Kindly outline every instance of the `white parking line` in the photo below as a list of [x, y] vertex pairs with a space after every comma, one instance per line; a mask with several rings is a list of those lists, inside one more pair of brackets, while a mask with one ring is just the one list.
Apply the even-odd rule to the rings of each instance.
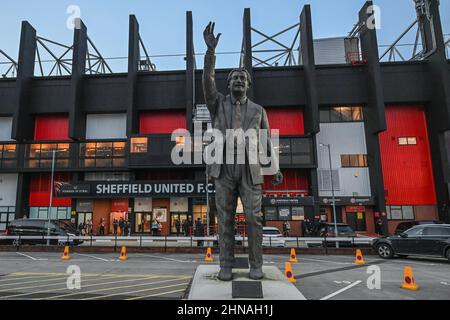
[[83, 254], [77, 253], [77, 255], [78, 255], [91, 258], [99, 260], [106, 262], [114, 261], [116, 260], [109, 260], [102, 258], [96, 256]]
[[355, 282], [346, 287], [339, 290], [319, 300], [329, 300], [329, 299], [334, 297], [339, 294], [346, 291], [359, 284], [363, 281], [359, 280]]
[[23, 253], [17, 252], [16, 253], [16, 254], [26, 257], [34, 261], [38, 261], [38, 259]]
[[177, 262], [184, 263], [191, 263], [194, 261], [185, 260], [181, 260], [170, 258], [155, 255], [143, 254], [135, 254], [135, 255], [148, 257], [152, 257], [165, 260]]

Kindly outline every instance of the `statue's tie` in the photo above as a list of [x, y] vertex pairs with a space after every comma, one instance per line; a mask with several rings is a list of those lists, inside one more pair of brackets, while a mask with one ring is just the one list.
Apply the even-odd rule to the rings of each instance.
[[242, 118], [241, 109], [241, 105], [240, 101], [237, 101], [236, 104], [235, 108], [233, 125], [233, 129], [241, 129], [242, 127]]

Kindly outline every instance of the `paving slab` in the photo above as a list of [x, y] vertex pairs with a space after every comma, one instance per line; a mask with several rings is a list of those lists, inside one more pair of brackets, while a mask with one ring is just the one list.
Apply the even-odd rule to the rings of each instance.
[[[232, 300], [232, 282], [223, 282], [218, 279], [218, 274], [221, 268], [217, 265], [200, 265], [197, 269], [193, 279], [189, 296], [189, 300]], [[281, 271], [276, 266], [264, 266], [263, 270], [265, 277], [261, 280], [263, 289], [264, 299], [250, 299], [253, 300], [306, 300], [302, 293], [291, 283], [287, 279]], [[248, 278], [248, 269], [233, 269], [233, 281], [253, 281]], [[247, 300], [245, 299], [234, 299], [237, 300]]]

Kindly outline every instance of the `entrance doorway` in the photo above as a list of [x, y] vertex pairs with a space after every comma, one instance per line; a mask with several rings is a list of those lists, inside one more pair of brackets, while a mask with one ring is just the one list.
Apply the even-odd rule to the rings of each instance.
[[[186, 213], [171, 213], [171, 232], [172, 234], [183, 235], [183, 224], [188, 218], [188, 214]], [[179, 230], [177, 230], [177, 220], [179, 223]]]
[[92, 223], [92, 213], [78, 213], [77, 216], [77, 227], [81, 224], [79, 223], [83, 223], [83, 225], [86, 225], [86, 223], [89, 219]]
[[[127, 213], [125, 212], [111, 212], [110, 215], [110, 233], [113, 234], [114, 234], [114, 226], [113, 221], [116, 220], [117, 220], [119, 223], [122, 217], [123, 220], [127, 220]], [[120, 225], [117, 230], [117, 234], [120, 236], [122, 236], [124, 230], [120, 230]]]
[[354, 231], [363, 232], [367, 231], [366, 217], [365, 212], [356, 212], [358, 213], [352, 212], [347, 212], [346, 215], [347, 219], [347, 223]]
[[136, 213], [135, 220], [135, 229], [137, 233], [151, 233], [151, 229], [152, 213]]

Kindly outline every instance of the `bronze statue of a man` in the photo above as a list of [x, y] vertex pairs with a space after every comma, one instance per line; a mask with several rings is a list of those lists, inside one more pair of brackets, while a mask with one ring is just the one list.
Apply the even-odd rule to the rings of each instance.
[[[242, 141], [245, 145], [245, 156], [246, 160], [244, 164], [235, 161], [231, 164], [224, 161], [207, 165], [207, 175], [215, 179], [216, 201], [219, 222], [220, 270], [218, 278], [223, 281], [231, 281], [233, 277], [235, 230], [235, 216], [238, 196], [240, 196], [244, 208], [249, 246], [250, 278], [254, 280], [259, 280], [263, 278], [262, 240], [263, 236], [261, 203], [262, 199], [262, 186], [264, 182], [262, 167], [260, 163], [255, 164], [248, 160], [249, 156], [248, 142]], [[221, 35], [215, 36], [214, 31], [215, 24], [210, 22], [204, 32], [204, 39], [208, 49], [205, 56], [203, 83], [205, 100], [211, 115], [213, 128], [219, 130], [225, 136], [229, 129], [245, 131], [252, 130], [256, 132], [267, 130], [268, 136], [266, 147], [274, 154], [273, 147], [271, 143], [268, 118], [264, 108], [247, 99], [247, 92], [252, 83], [248, 72], [244, 69], [238, 69], [232, 70], [228, 78], [229, 95], [225, 96], [217, 91], [215, 81], [215, 51]], [[275, 167], [273, 185], [282, 184], [283, 178], [276, 159]], [[239, 153], [235, 147], [235, 153]]]

